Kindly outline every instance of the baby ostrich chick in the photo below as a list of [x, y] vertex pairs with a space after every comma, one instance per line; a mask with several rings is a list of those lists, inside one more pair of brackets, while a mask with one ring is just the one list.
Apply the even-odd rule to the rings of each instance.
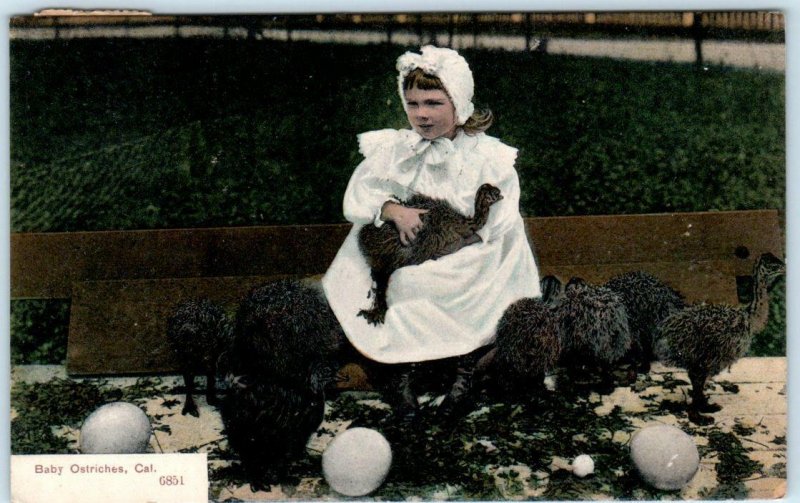
[[291, 462], [302, 457], [310, 435], [317, 429], [323, 419], [325, 401], [322, 393], [289, 387], [270, 382], [250, 382], [240, 380], [231, 386], [223, 401], [221, 413], [229, 446], [237, 453], [253, 490], [266, 489], [269, 484], [285, 477], [288, 466]]
[[345, 337], [338, 322], [320, 290], [301, 280], [286, 279], [272, 282], [251, 290], [241, 303], [237, 312], [233, 341], [226, 363], [230, 384], [221, 412], [232, 450], [237, 452], [255, 488], [265, 476], [282, 477], [287, 464], [301, 455], [309, 435], [321, 424], [326, 390], [336, 379], [340, 352], [345, 346]]
[[536, 392], [543, 390], [545, 374], [553, 369], [557, 363], [561, 352], [561, 336], [559, 319], [556, 312], [562, 289], [561, 283], [555, 276], [545, 276], [540, 280], [542, 296], [537, 298], [523, 298], [510, 305], [503, 314], [497, 325], [495, 345], [476, 365], [475, 371], [477, 376], [492, 378], [496, 387], [503, 393], [513, 394], [521, 390]]
[[359, 247], [371, 269], [372, 278], [375, 284], [373, 303], [370, 309], [361, 310], [358, 314], [376, 325], [383, 323], [388, 307], [386, 303], [386, 291], [391, 274], [401, 267], [416, 265], [428, 260], [434, 260], [457, 251], [464, 246], [475, 243], [480, 240], [476, 233], [484, 226], [488, 219], [490, 207], [503, 198], [499, 189], [489, 184], [484, 184], [477, 190], [474, 206], [474, 216], [468, 217], [461, 214], [445, 201], [421, 195], [415, 195], [405, 202], [404, 206], [430, 210], [420, 216], [423, 224], [414, 241], [407, 246], [402, 244], [396, 227], [391, 223], [378, 227], [366, 224], [361, 230], [358, 237]]
[[241, 303], [237, 312], [232, 349], [230, 353], [227, 372], [237, 376], [243, 375], [264, 381], [269, 380], [279, 382], [289, 386], [321, 391], [334, 380], [338, 365], [336, 361], [339, 350], [344, 347], [345, 337], [337, 320], [321, 291], [300, 280], [286, 279], [269, 283], [253, 289]]
[[199, 417], [199, 412], [192, 395], [195, 391], [193, 378], [198, 374], [204, 374], [207, 378], [207, 400], [209, 404], [216, 405], [216, 388], [215, 384], [218, 359], [230, 342], [231, 330], [229, 321], [222, 307], [206, 299], [192, 299], [179, 304], [167, 320], [167, 337], [168, 343], [182, 373], [186, 390], [186, 398], [182, 413]]
[[720, 406], [708, 402], [704, 389], [707, 379], [717, 374], [723, 369], [731, 365], [748, 351], [754, 334], [766, 328], [769, 314], [769, 290], [775, 282], [785, 271], [784, 263], [772, 254], [766, 253], [757, 258], [753, 271], [753, 296], [751, 302], [740, 307], [717, 305], [698, 305], [688, 307], [671, 315], [660, 324], [654, 344], [654, 351], [659, 360], [668, 365], [678, 366], [687, 370], [692, 385], [689, 413], [690, 420], [698, 424], [709, 424], [713, 419], [700, 413], [720, 411]]
[[560, 360], [569, 372], [588, 364], [601, 368], [600, 392], [611, 392], [614, 386], [610, 367], [626, 355], [631, 348], [631, 335], [627, 315], [621, 296], [605, 287], [590, 285], [580, 278], [573, 278], [567, 284], [564, 290], [564, 297], [559, 309], [562, 338], [562, 352]]
[[626, 310], [632, 339], [631, 356], [638, 372], [648, 373], [650, 369], [650, 364], [653, 359], [653, 336], [659, 323], [671, 314], [686, 307], [685, 301], [682, 295], [652, 275], [642, 271], [632, 271], [612, 277], [604, 286], [620, 295]]

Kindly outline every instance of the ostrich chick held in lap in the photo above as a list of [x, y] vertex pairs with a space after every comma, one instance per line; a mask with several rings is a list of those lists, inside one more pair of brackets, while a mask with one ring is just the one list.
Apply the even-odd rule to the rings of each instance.
[[415, 240], [407, 246], [402, 244], [396, 227], [390, 222], [380, 227], [366, 225], [360, 230], [358, 238], [359, 247], [371, 269], [372, 278], [375, 284], [372, 308], [359, 311], [359, 315], [376, 325], [383, 323], [388, 307], [386, 303], [386, 291], [391, 273], [402, 267], [419, 264], [428, 260], [434, 260], [457, 251], [463, 247], [481, 241], [476, 232], [486, 224], [491, 206], [503, 198], [500, 189], [490, 184], [483, 184], [476, 193], [474, 216], [468, 217], [461, 214], [445, 201], [421, 195], [415, 195], [403, 204], [409, 207], [429, 210], [421, 216], [423, 224]]

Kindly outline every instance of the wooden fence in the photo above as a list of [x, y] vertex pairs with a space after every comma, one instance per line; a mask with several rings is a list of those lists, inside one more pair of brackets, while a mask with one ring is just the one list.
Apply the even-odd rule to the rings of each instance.
[[416, 30], [440, 30], [477, 31], [481, 33], [512, 30], [523, 31], [528, 28], [543, 29], [554, 27], [592, 28], [625, 27], [660, 30], [665, 29], [688, 30], [696, 23], [704, 29], [718, 29], [749, 32], [783, 32], [785, 28], [784, 13], [775, 11], [654, 12], [549, 12], [485, 13], [357, 13], [301, 15], [258, 15], [174, 16], [121, 13], [106, 15], [81, 15], [21, 16], [11, 18], [10, 28], [64, 28], [80, 26], [115, 26], [160, 25], [181, 26], [192, 25], [215, 26], [240, 26], [249, 30], [280, 28], [287, 29], [376, 29], [384, 31], [401, 29]]

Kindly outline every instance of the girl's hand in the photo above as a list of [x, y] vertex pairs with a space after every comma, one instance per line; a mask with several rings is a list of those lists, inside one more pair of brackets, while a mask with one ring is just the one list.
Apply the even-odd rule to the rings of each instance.
[[388, 201], [382, 206], [381, 219], [385, 221], [392, 221], [398, 230], [401, 243], [405, 246], [410, 245], [416, 238], [418, 232], [421, 228], [423, 224], [420, 215], [428, 212], [428, 210], [413, 208], [409, 208], [392, 201]]

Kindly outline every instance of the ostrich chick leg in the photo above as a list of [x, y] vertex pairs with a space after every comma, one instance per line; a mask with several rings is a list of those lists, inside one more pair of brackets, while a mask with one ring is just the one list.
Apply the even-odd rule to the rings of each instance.
[[651, 366], [651, 361], [652, 349], [646, 346], [639, 337], [634, 337], [632, 343], [632, 350], [633, 362], [635, 370], [639, 373], [645, 374], [649, 373]]
[[194, 383], [194, 375], [188, 371], [183, 373], [184, 384], [186, 388], [186, 397], [184, 406], [182, 411], [182, 415], [186, 415], [189, 414], [195, 417], [199, 417], [199, 412], [196, 404], [192, 396], [195, 390]]
[[713, 417], [701, 415], [701, 412], [715, 412], [721, 408], [715, 405], [709, 404], [706, 396], [704, 390], [705, 385], [707, 381], [707, 374], [695, 372], [690, 372], [689, 375], [692, 387], [691, 396], [693, 401], [689, 406], [689, 420], [695, 423], [703, 425], [713, 423]]
[[206, 374], [207, 382], [206, 395], [208, 405], [217, 405], [218, 403], [216, 392], [216, 370], [212, 369]]
[[373, 305], [371, 309], [359, 311], [358, 315], [363, 317], [370, 323], [374, 325], [383, 324], [388, 307], [386, 300], [386, 292], [388, 285], [390, 275], [382, 271], [372, 270], [372, 277], [375, 283]]

